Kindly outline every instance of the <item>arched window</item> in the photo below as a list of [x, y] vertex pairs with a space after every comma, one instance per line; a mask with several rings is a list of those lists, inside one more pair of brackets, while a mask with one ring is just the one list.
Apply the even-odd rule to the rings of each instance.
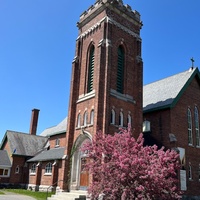
[[92, 110], [90, 114], [90, 124], [93, 125], [94, 123], [94, 110]]
[[122, 46], [119, 46], [118, 49], [118, 60], [117, 75], [117, 92], [123, 93], [124, 87], [124, 51]]
[[81, 117], [80, 112], [77, 117], [77, 127], [80, 127], [81, 125]]
[[18, 164], [17, 167], [15, 169], [15, 173], [18, 174], [20, 172], [20, 168]]
[[113, 124], [115, 124], [115, 112], [113, 108], [111, 111], [111, 119], [110, 123]]
[[198, 178], [200, 182], [200, 165], [199, 163], [198, 174]]
[[51, 174], [52, 172], [52, 163], [48, 163], [47, 165], [46, 163], [45, 170], [45, 174]]
[[188, 174], [189, 181], [190, 180], [192, 180], [192, 168], [191, 163], [189, 163]]
[[123, 112], [121, 111], [119, 115], [119, 126], [122, 126], [123, 128]]
[[200, 146], [200, 142], [199, 127], [199, 118], [198, 109], [195, 105], [195, 128], [196, 142], [196, 146]]
[[35, 174], [36, 172], [36, 164], [34, 164], [36, 163], [32, 164], [30, 171], [31, 174]]
[[83, 125], [86, 126], [87, 124], [87, 120], [88, 116], [87, 111], [85, 111], [84, 116], [84, 120]]
[[191, 111], [188, 107], [187, 115], [188, 125], [188, 141], [189, 145], [193, 145], [192, 130], [192, 118]]
[[94, 54], [95, 50], [94, 45], [92, 45], [89, 52], [89, 57], [88, 72], [88, 76], [87, 89], [87, 93], [91, 92], [93, 90], [93, 86], [94, 70], [94, 58], [95, 58]]
[[145, 119], [145, 121], [143, 123], [143, 132], [150, 132], [151, 130], [151, 125], [150, 121], [149, 121]]
[[130, 127], [132, 122], [131, 116], [129, 113], [127, 119], [127, 123]]

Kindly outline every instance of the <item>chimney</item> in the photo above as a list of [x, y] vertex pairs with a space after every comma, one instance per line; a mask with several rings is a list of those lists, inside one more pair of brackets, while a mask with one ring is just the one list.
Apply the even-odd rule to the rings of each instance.
[[33, 109], [32, 112], [31, 120], [29, 134], [34, 135], [36, 135], [37, 127], [39, 112], [41, 110], [35, 109]]

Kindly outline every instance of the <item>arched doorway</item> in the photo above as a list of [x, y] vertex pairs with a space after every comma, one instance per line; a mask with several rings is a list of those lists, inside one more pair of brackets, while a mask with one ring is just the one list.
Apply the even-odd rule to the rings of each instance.
[[88, 171], [84, 167], [88, 159], [86, 153], [80, 151], [80, 150], [84, 143], [89, 142], [91, 142], [91, 137], [90, 133], [86, 132], [82, 133], [84, 134], [81, 133], [74, 144], [72, 160], [71, 171], [71, 189], [80, 190], [86, 190], [89, 184], [89, 175]]

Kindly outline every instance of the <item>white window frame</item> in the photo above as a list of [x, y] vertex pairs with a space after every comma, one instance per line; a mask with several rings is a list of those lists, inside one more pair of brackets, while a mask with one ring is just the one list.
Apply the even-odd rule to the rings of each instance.
[[50, 162], [46, 164], [45, 169], [45, 175], [51, 175], [52, 174], [52, 170], [53, 166], [51, 162]]
[[124, 119], [123, 120], [124, 115], [123, 117], [123, 113], [124, 112], [120, 111], [119, 118], [119, 126], [122, 127], [123, 127], [123, 123]]
[[36, 174], [36, 163], [33, 163], [30, 169], [30, 174]]
[[192, 119], [191, 110], [192, 109], [188, 108], [187, 113], [188, 128], [188, 144], [192, 146], [193, 144], [192, 129]]
[[[0, 168], [3, 172], [1, 176], [0, 174], [0, 177], [9, 177], [10, 175], [10, 168], [4, 167], [0, 167]], [[6, 172], [7, 172], [7, 173], [6, 174]]]
[[20, 172], [20, 168], [18, 164], [15, 169], [15, 174], [19, 174]]
[[80, 128], [81, 126], [81, 114], [79, 113], [77, 117], [77, 127]]
[[60, 145], [60, 139], [58, 138], [56, 138], [55, 143], [55, 147], [59, 147]]
[[132, 126], [132, 119], [130, 114], [128, 114], [127, 120], [128, 118], [127, 123], [129, 124], [126, 124]]
[[115, 112], [113, 108], [111, 111], [111, 124], [115, 125]]
[[189, 180], [192, 180], [192, 168], [191, 163], [189, 163], [188, 172], [188, 176]]
[[90, 124], [93, 125], [94, 123], [94, 110], [92, 108], [90, 115]]
[[200, 147], [200, 142], [199, 127], [199, 115], [197, 106], [195, 106], [195, 128], [196, 142], [196, 146], [199, 147]]
[[83, 126], [87, 126], [87, 123], [88, 115], [87, 111], [85, 111], [84, 116]]

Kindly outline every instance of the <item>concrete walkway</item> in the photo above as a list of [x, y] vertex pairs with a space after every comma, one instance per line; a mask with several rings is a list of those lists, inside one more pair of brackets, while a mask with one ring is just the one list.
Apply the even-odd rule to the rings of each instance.
[[37, 200], [35, 198], [24, 195], [17, 194], [15, 193], [7, 192], [3, 191], [4, 194], [1, 195], [0, 193], [0, 200]]

